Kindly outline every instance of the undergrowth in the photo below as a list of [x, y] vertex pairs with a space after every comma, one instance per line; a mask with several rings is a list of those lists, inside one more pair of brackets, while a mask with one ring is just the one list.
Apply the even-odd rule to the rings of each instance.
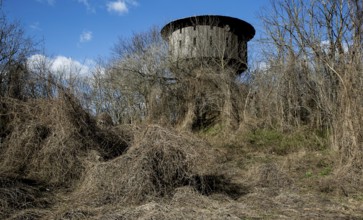
[[[34, 100], [22, 101], [11, 99], [2, 99], [2, 120], [2, 137], [0, 148], [0, 219], [190, 219], [194, 218], [209, 219], [285, 218], [299, 218], [313, 207], [320, 207], [322, 211], [312, 210], [314, 214], [328, 218], [340, 216], [351, 217], [363, 216], [359, 209], [362, 198], [361, 194], [354, 192], [336, 176], [336, 155], [329, 147], [328, 135], [304, 128], [288, 132], [265, 128], [241, 129], [232, 133], [226, 133], [221, 125], [213, 126], [196, 133], [187, 132], [152, 124], [126, 125], [106, 127], [98, 127], [94, 117], [82, 109], [75, 97], [66, 94], [56, 100]], [[336, 211], [336, 207], [342, 207], [335, 199], [346, 202], [350, 201], [349, 205], [345, 205], [345, 211]], [[321, 196], [326, 198], [323, 203]]]
[[289, 132], [284, 132], [274, 129], [257, 129], [246, 133], [244, 138], [250, 145], [252, 147], [256, 148], [256, 150], [260, 150], [279, 155], [284, 155], [304, 149], [311, 151], [322, 151], [328, 148], [328, 141], [327, 136], [317, 131], [312, 131], [305, 129], [299, 129], [295, 131]]

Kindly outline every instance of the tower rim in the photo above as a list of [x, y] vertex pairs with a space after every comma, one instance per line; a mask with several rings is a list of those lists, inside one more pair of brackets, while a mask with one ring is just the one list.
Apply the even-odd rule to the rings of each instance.
[[253, 26], [249, 23], [245, 21], [238, 18], [226, 16], [218, 15], [198, 15], [200, 16], [195, 16], [178, 19], [170, 22], [163, 27], [161, 31], [161, 34], [164, 40], [167, 40], [169, 35], [173, 32], [181, 28], [183, 28], [198, 25], [209, 25], [223, 27], [229, 24], [230, 31], [234, 32], [238, 36], [243, 36], [246, 41], [251, 40], [255, 34], [255, 30]]

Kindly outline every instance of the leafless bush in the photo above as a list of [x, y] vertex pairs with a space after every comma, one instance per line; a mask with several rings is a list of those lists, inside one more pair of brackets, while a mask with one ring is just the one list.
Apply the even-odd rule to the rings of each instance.
[[[14, 179], [10, 178], [0, 177], [0, 218], [4, 219], [10, 216], [15, 213], [18, 213], [18, 218], [20, 219], [19, 215], [23, 216], [28, 216], [28, 218], [37, 216], [39, 217], [45, 214], [41, 209], [45, 209], [54, 203], [54, 201], [47, 191], [45, 187], [37, 185], [29, 180], [21, 179]], [[23, 209], [32, 210], [32, 214], [27, 211], [26, 213], [22, 213]]]
[[269, 12], [261, 16], [269, 39], [264, 53], [266, 68], [258, 70], [254, 75], [255, 79], [252, 85], [256, 90], [253, 102], [255, 103], [254, 114], [270, 127], [283, 130], [290, 130], [302, 126], [307, 126], [312, 129], [327, 133], [331, 141], [331, 149], [340, 153], [340, 160], [336, 162], [341, 171], [337, 172], [340, 177], [345, 176], [349, 179], [360, 182], [355, 177], [361, 175], [363, 161], [362, 150], [363, 143], [362, 132], [362, 107], [363, 87], [361, 73], [363, 69], [362, 58], [362, 31], [363, 17], [361, 12], [362, 2], [357, 0], [343, 1], [336, 0], [328, 1], [279, 0], [272, 2]]
[[77, 102], [71, 95], [66, 94], [55, 100], [30, 100], [25, 102], [12, 99], [2, 99], [4, 105], [5, 103], [7, 110], [7, 117], [11, 119], [7, 125], [8, 134], [3, 141], [0, 155], [1, 159], [0, 170], [1, 174], [10, 176], [27, 178], [53, 185], [71, 186], [80, 176], [84, 170], [84, 166], [82, 161], [88, 154], [89, 150], [96, 150], [102, 159], [109, 159], [118, 156], [127, 148], [127, 144], [123, 137], [119, 136], [114, 133], [105, 131], [97, 127], [95, 121], [89, 114], [85, 112]]
[[14, 22], [10, 22], [4, 14], [3, 9], [1, 4], [0, 7], [0, 58], [0, 96], [11, 96], [15, 98], [20, 98], [23, 96], [22, 92], [23, 88], [26, 83], [27, 73], [24, 68], [26, 62], [26, 58], [35, 51], [34, 44], [30, 38], [26, 37], [24, 30], [19, 23]]
[[[206, 143], [189, 135], [183, 134], [179, 134], [174, 131], [156, 126], [152, 125], [148, 126], [136, 133], [133, 146], [124, 154], [112, 160], [101, 163], [94, 163], [90, 162], [82, 180], [76, 191], [74, 197], [79, 199], [88, 204], [97, 205], [102, 205], [110, 203], [135, 204], [159, 198], [171, 196], [176, 187], [190, 184], [194, 175], [203, 171], [208, 173], [208, 166], [211, 162], [210, 157], [207, 153]], [[199, 158], [202, 152], [204, 153], [204, 158]]]

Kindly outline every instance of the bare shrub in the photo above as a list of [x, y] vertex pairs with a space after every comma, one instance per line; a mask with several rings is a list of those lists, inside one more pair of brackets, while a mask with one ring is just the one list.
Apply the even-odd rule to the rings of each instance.
[[83, 158], [87, 157], [89, 150], [97, 150], [103, 159], [109, 159], [119, 155], [127, 148], [127, 143], [119, 136], [114, 133], [105, 131], [97, 127], [94, 119], [86, 112], [81, 107], [73, 97], [65, 93], [62, 97], [54, 100], [31, 100], [24, 102], [12, 99], [2, 99], [7, 107], [7, 116], [12, 121], [6, 126], [9, 133], [2, 144], [1, 152], [0, 175], [28, 178], [53, 185], [71, 186], [80, 176], [84, 169]]
[[[52, 205], [54, 201], [49, 196], [49, 192], [47, 192], [45, 187], [40, 186], [26, 180], [20, 180], [8, 178], [0, 177], [0, 218], [3, 219], [10, 217], [13, 213], [18, 213], [18, 217], [22, 211], [22, 210], [29, 209], [33, 210], [32, 214], [28, 212], [21, 215], [24, 216], [28, 216], [30, 220], [35, 218], [35, 216], [41, 216], [43, 212], [39, 209], [44, 209]], [[33, 216], [34, 218], [30, 218], [29, 216]], [[13, 218], [16, 219], [21, 219], [21, 218]], [[22, 218], [23, 220], [27, 218]]]
[[283, 130], [290, 130], [305, 126], [329, 134], [331, 150], [338, 152], [340, 158], [336, 160], [337, 169], [335, 173], [337, 178], [354, 189], [358, 189], [362, 184], [363, 150], [362, 123], [362, 99], [363, 95], [362, 72], [362, 26], [363, 22], [362, 9], [362, 1], [355, 0], [345, 1], [311, 1], [297, 0], [291, 1], [280, 0], [272, 2], [269, 13], [265, 13], [261, 16], [267, 35], [270, 39], [264, 50], [265, 60], [268, 68], [262, 68], [255, 73], [254, 87], [257, 95], [254, 99], [256, 116], [263, 119], [271, 126]]
[[207, 148], [208, 144], [194, 137], [190, 134], [178, 134], [177, 132], [154, 125], [150, 125], [136, 132], [134, 144], [126, 153], [112, 160], [101, 163], [94, 163], [90, 162], [82, 181], [75, 193], [75, 197], [86, 203], [96, 205], [101, 205], [111, 203], [135, 204], [159, 198], [171, 196], [176, 187], [190, 184], [194, 175], [203, 171], [208, 171], [211, 161]]
[[8, 218], [8, 220], [22, 220], [27, 219], [25, 220], [41, 219], [45, 217], [46, 215], [50, 213], [51, 212], [45, 209], [27, 209], [19, 212], [16, 212], [15, 214]]

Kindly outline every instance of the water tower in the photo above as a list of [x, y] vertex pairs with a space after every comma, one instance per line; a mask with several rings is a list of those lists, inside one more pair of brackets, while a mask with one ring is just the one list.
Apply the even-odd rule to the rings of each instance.
[[[252, 25], [242, 20], [233, 17], [214, 15], [203, 15], [184, 18], [173, 21], [165, 25], [161, 31], [162, 36], [168, 43], [171, 62], [171, 70], [176, 74], [181, 74], [188, 78], [188, 82], [196, 85], [188, 87], [193, 89], [189, 98], [184, 122], [182, 123], [184, 127], [190, 127], [197, 123], [207, 124], [217, 118], [222, 118], [223, 120], [238, 121], [238, 107], [233, 102], [232, 92], [228, 81], [233, 81], [236, 75], [239, 75], [247, 69], [247, 42], [253, 38], [255, 34], [255, 30]], [[210, 97], [210, 93], [216, 93], [217, 90], [224, 94], [222, 98], [219, 94], [219, 102], [215, 105], [224, 106], [219, 108], [211, 106], [213, 104], [204, 97]], [[199, 102], [207, 103], [204, 107], [198, 106]], [[211, 80], [205, 80], [207, 75]], [[212, 83], [214, 78], [218, 83]], [[210, 112], [206, 112], [200, 108], [206, 109]], [[209, 92], [209, 96], [204, 94]], [[219, 117], [223, 115], [227, 117]], [[213, 99], [215, 103], [216, 98]], [[211, 105], [208, 107], [209, 102]]]

